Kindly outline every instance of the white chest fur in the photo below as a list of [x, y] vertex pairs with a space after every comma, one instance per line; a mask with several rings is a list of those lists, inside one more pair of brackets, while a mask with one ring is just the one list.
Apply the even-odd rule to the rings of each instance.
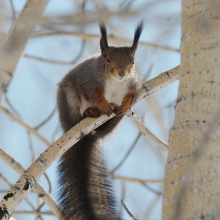
[[113, 103], [117, 105], [121, 105], [123, 99], [128, 92], [128, 81], [124, 80], [125, 81], [119, 81], [113, 80], [111, 81], [107, 81], [106, 84], [105, 89], [105, 93], [104, 95], [106, 99], [109, 103]]

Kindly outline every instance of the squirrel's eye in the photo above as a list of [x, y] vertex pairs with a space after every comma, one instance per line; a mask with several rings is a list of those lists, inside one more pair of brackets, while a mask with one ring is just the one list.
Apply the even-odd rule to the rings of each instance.
[[132, 63], [133, 66], [134, 62], [134, 60]]
[[110, 59], [108, 58], [107, 57], [107, 62], [110, 63], [111, 63]]

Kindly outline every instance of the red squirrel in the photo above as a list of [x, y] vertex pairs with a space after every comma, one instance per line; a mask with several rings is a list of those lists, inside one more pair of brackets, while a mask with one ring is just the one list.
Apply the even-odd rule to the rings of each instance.
[[140, 23], [135, 32], [132, 46], [128, 47], [108, 46], [106, 27], [102, 23], [100, 26], [101, 35], [100, 42], [101, 53], [93, 56], [83, 61], [65, 75], [59, 85], [57, 96], [57, 101], [60, 123], [65, 133], [67, 131], [81, 121], [84, 117], [98, 117], [104, 114], [109, 115], [113, 113], [117, 116], [108, 121], [86, 136], [74, 145], [61, 157], [59, 165], [59, 196], [58, 201], [61, 209], [60, 220], [117, 220], [121, 219], [115, 205], [115, 200], [113, 196], [105, 165], [102, 158], [102, 152], [98, 142], [106, 136], [112, 133], [121, 121], [125, 113], [131, 106], [138, 87], [139, 87], [140, 81], [134, 66], [134, 57], [143, 27], [143, 23]]

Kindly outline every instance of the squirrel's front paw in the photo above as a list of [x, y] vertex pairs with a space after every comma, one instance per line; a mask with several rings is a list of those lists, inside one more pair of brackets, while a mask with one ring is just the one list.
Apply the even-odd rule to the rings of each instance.
[[122, 105], [120, 106], [116, 106], [113, 111], [114, 114], [118, 117], [123, 115], [128, 111], [129, 107], [127, 106]]
[[109, 106], [107, 107], [109, 107], [107, 112], [105, 112], [107, 116], [110, 116], [112, 114], [115, 107], [115, 105], [113, 104], [109, 104]]

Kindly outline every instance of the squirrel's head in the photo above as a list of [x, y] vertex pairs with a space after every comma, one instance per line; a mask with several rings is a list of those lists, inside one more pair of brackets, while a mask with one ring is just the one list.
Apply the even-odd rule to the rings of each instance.
[[143, 22], [141, 22], [138, 26], [135, 32], [132, 46], [128, 47], [122, 47], [108, 46], [106, 27], [102, 23], [100, 26], [101, 35], [100, 42], [101, 54], [103, 59], [105, 70], [109, 75], [111, 77], [117, 80], [124, 80], [130, 77], [133, 70], [134, 62], [134, 57], [136, 50], [138, 46], [138, 42], [142, 31], [143, 29]]

